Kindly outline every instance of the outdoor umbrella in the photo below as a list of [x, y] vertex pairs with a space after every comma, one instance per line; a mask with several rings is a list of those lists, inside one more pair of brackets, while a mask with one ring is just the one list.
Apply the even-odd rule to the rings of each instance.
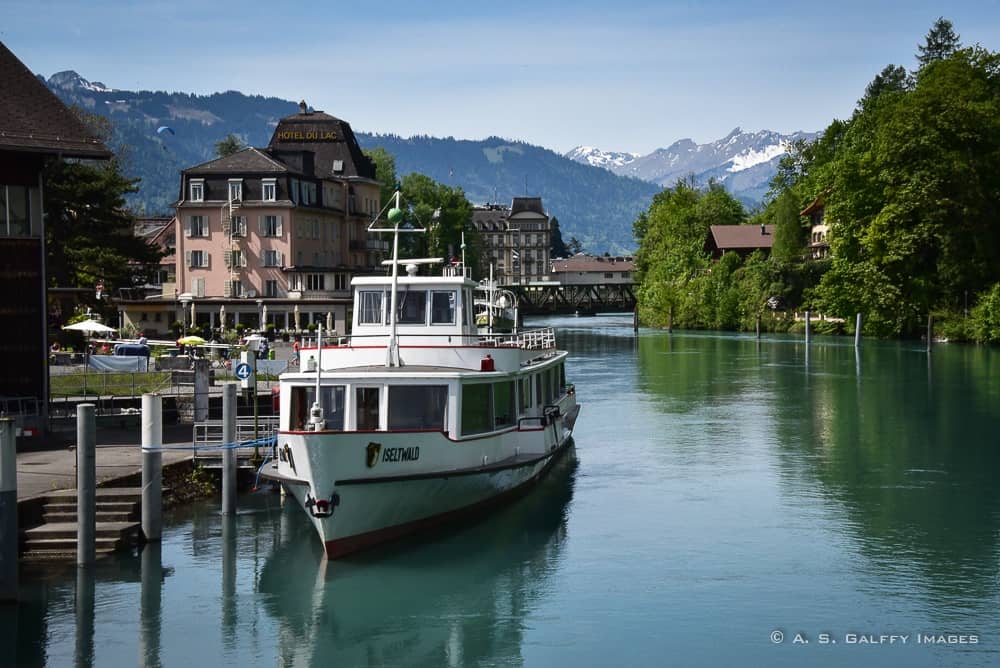
[[78, 331], [84, 333], [87, 339], [85, 347], [85, 367], [84, 371], [85, 377], [84, 386], [86, 389], [86, 375], [88, 370], [89, 364], [90, 337], [95, 333], [107, 333], [114, 332], [115, 329], [97, 321], [92, 319], [89, 319], [61, 327], [66, 331]]
[[329, 311], [326, 316], [326, 328], [328, 331], [328, 333], [332, 333], [333, 329], [334, 329], [333, 324], [334, 320], [333, 319], [333, 314]]
[[203, 345], [207, 343], [205, 339], [199, 336], [193, 335], [188, 335], [178, 339], [178, 343], [185, 346], [190, 346]]
[[295, 329], [297, 332], [300, 328], [300, 314], [298, 305], [296, 304], [293, 310], [293, 317]]
[[220, 324], [220, 331], [225, 331], [226, 327], [226, 310], [224, 304], [220, 306], [219, 314]]

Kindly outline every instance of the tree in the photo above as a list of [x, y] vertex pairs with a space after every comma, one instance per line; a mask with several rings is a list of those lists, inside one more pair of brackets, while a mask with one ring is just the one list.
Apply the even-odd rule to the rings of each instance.
[[858, 103], [859, 108], [866, 108], [876, 103], [882, 95], [892, 93], [903, 93], [911, 88], [912, 82], [910, 75], [902, 66], [888, 65], [870, 82], [866, 88], [864, 97]]
[[552, 216], [551, 221], [550, 248], [550, 258], [561, 258], [569, 256], [567, 247], [563, 240], [558, 219]]
[[958, 35], [954, 33], [953, 24], [948, 20], [939, 16], [925, 38], [925, 44], [919, 45], [917, 59], [922, 68], [932, 62], [945, 59], [957, 52], [961, 47]]
[[106, 292], [112, 294], [117, 288], [134, 286], [146, 282], [164, 254], [133, 233], [134, 215], [125, 208], [125, 196], [137, 190], [138, 180], [131, 180], [122, 175], [116, 160], [106, 164], [90, 164], [83, 162], [55, 161], [46, 166], [44, 196], [47, 215], [47, 269], [50, 285], [93, 289], [96, 283], [103, 282]]
[[803, 254], [805, 230], [799, 215], [799, 203], [793, 190], [787, 190], [778, 197], [773, 207], [775, 235], [772, 251], [772, 257], [779, 261], [786, 262], [801, 260]]
[[423, 252], [429, 257], [439, 257], [449, 260], [463, 255], [461, 246], [464, 237], [466, 265], [472, 270], [473, 276], [481, 276], [481, 245], [478, 233], [472, 223], [472, 207], [461, 188], [444, 185], [423, 174], [411, 173], [402, 178], [401, 193], [406, 215], [405, 222], [421, 226], [428, 231], [409, 243], [409, 252]]
[[214, 144], [217, 157], [226, 157], [244, 149], [245, 147], [242, 141], [237, 135], [231, 133]]
[[565, 248], [567, 257], [585, 252], [582, 242], [574, 236], [571, 236], [569, 242], [565, 243]]
[[382, 147], [377, 147], [363, 152], [374, 163], [376, 170], [376, 178], [379, 182], [380, 186], [380, 194], [381, 206], [385, 206], [394, 194], [399, 186], [397, 179], [394, 156]]

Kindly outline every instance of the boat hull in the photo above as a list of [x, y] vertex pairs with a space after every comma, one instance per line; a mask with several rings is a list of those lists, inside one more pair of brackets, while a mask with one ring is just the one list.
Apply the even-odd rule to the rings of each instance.
[[279, 452], [285, 446], [283, 466], [293, 467], [298, 478], [276, 476], [308, 514], [330, 558], [335, 558], [475, 513], [512, 498], [538, 480], [566, 448], [571, 438], [571, 426], [579, 409], [575, 403], [543, 429], [516, 429], [472, 441], [452, 441], [444, 433], [351, 433], [304, 435], [284, 434], [279, 439]]

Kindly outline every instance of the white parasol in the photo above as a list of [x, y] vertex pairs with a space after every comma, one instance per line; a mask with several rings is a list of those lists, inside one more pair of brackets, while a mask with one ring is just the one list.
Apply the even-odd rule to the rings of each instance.
[[262, 306], [261, 313], [262, 322], [261, 323], [261, 329], [265, 329], [267, 321], [268, 315], [268, 310], [266, 304]]
[[296, 331], [300, 330], [300, 317], [299, 308], [296, 303], [293, 310], [293, 317], [295, 329]]
[[224, 304], [220, 306], [219, 316], [220, 322], [220, 330], [225, 332], [226, 326], [226, 310]]
[[334, 321], [332, 312], [328, 312], [326, 316], [326, 328], [328, 333], [332, 333], [333, 329], [334, 329], [333, 324]]
[[78, 331], [83, 332], [89, 336], [95, 333], [109, 333], [116, 330], [111, 327], [92, 319], [89, 319], [61, 327], [64, 331]]

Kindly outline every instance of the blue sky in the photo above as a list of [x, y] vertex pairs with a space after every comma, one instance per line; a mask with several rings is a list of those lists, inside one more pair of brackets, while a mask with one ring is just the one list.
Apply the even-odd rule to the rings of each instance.
[[31, 70], [46, 76], [67, 68], [112, 87], [208, 93], [230, 89], [300, 101], [348, 120], [356, 130], [478, 139], [492, 134], [522, 140], [563, 152], [579, 145], [646, 153], [685, 137], [702, 143], [723, 137], [737, 125], [747, 130], [814, 131], [849, 115], [868, 82], [888, 63], [914, 67], [914, 53], [937, 16], [951, 19], [964, 44], [1000, 51], [1000, 0], [791, 2], [786, 0], [730, 2], [551, 1], [463, 2], [291, 2], [155, 0], [5, 0], [0, 38]]

